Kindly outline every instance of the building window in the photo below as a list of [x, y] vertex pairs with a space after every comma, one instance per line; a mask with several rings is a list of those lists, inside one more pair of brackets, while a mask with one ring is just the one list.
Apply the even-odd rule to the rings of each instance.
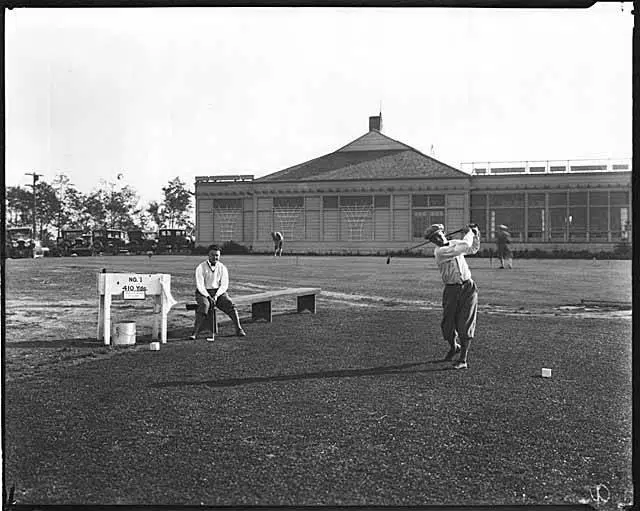
[[592, 206], [589, 211], [590, 229], [590, 241], [608, 241], [608, 232], [609, 228], [608, 215], [608, 207], [604, 206]]
[[373, 196], [368, 195], [366, 196], [340, 196], [339, 201], [341, 217], [341, 223], [346, 229], [346, 239], [353, 241], [359, 241], [373, 239]]
[[445, 204], [445, 195], [441, 194], [435, 194], [431, 195], [412, 195], [412, 208], [423, 208], [438, 207], [443, 208]]
[[495, 237], [495, 229], [500, 225], [506, 225], [513, 241], [523, 241], [524, 231], [524, 216], [525, 212], [524, 208], [497, 208], [491, 210], [493, 220], [494, 220], [492, 228], [493, 229], [492, 236]]
[[590, 205], [589, 214], [589, 235], [590, 241], [601, 242], [605, 242], [609, 240], [609, 192], [605, 191], [593, 191], [589, 193], [589, 201]]
[[471, 223], [474, 223], [478, 225], [480, 230], [483, 235], [488, 231], [486, 209], [483, 207], [479, 208], [471, 209], [470, 213], [470, 217]]
[[412, 234], [413, 238], [423, 238], [425, 230], [431, 225], [436, 223], [440, 224], [444, 224], [445, 214], [444, 208], [445, 204], [445, 194], [414, 194], [412, 197]]
[[279, 209], [277, 208], [285, 209], [300, 208], [304, 208], [304, 197], [273, 197], [273, 205], [274, 209]]
[[479, 208], [485, 208], [487, 204], [487, 195], [483, 193], [481, 194], [471, 193], [470, 198], [470, 206], [472, 209]]
[[487, 193], [470, 193], [470, 218], [471, 222], [477, 224], [481, 232], [485, 235], [490, 232], [490, 228], [487, 223], [487, 214], [486, 209], [488, 201], [487, 200]]
[[626, 241], [630, 240], [631, 234], [630, 211], [629, 204], [629, 194], [626, 192], [612, 191], [610, 194], [610, 228], [612, 237], [612, 241]]
[[340, 196], [339, 200], [340, 208], [345, 207], [357, 206], [371, 208], [373, 201], [372, 196]]
[[574, 206], [574, 205], [587, 206], [587, 192], [569, 192], [569, 205]]
[[227, 198], [223, 199], [214, 199], [213, 203], [214, 211], [214, 236], [221, 241], [228, 241], [242, 238], [242, 199], [236, 199]]
[[491, 237], [495, 239], [495, 231], [496, 227], [502, 224], [506, 225], [514, 241], [523, 241], [524, 235], [524, 217], [525, 213], [524, 202], [524, 193], [498, 193], [489, 195], [489, 203], [492, 216]]
[[338, 209], [338, 196], [324, 196], [323, 199], [323, 208], [326, 209]]
[[587, 207], [586, 206], [573, 206], [569, 208], [568, 223], [567, 227], [568, 229], [568, 241], [587, 241]]
[[528, 241], [535, 241], [539, 242], [544, 240], [545, 225], [545, 212], [544, 207], [536, 206], [529, 206], [527, 212], [527, 220], [528, 226], [527, 233]]
[[549, 193], [549, 207], [558, 207], [563, 206], [563, 207], [567, 205], [567, 192], [563, 192], [559, 193]]
[[278, 231], [282, 233], [286, 239], [291, 240], [304, 239], [304, 197], [300, 196], [296, 197], [273, 197], [273, 221], [274, 231]]
[[612, 191], [610, 194], [610, 204], [613, 206], [629, 206], [629, 196], [628, 192], [622, 191]]
[[412, 213], [412, 234], [414, 238], [422, 238], [427, 228], [433, 224], [444, 224], [445, 215], [444, 210], [437, 210], [414, 210]]
[[390, 207], [390, 196], [388, 195], [380, 195], [374, 197], [374, 207], [377, 209], [389, 209]]
[[214, 199], [213, 204], [215, 210], [227, 209], [234, 210], [242, 210], [242, 199]]
[[589, 197], [591, 207], [592, 206], [608, 206], [608, 192], [590, 192]]
[[553, 242], [565, 241], [567, 237], [569, 220], [566, 207], [549, 208], [549, 240]]
[[490, 197], [490, 202], [491, 208], [502, 207], [509, 207], [524, 208], [524, 193], [515, 193], [513, 194], [492, 194]]

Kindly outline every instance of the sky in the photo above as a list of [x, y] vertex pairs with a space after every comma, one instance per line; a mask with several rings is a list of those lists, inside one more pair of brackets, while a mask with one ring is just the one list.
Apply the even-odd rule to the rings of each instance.
[[163, 200], [162, 187], [177, 176], [193, 190], [196, 176], [251, 174], [257, 178], [332, 152], [368, 132], [368, 118], [382, 112], [382, 133], [457, 168], [464, 162], [632, 157], [632, 19], [630, 3], [599, 3], [588, 9], [332, 8], [216, 8], [16, 9], [6, 11], [6, 155], [5, 186], [28, 186], [32, 179], [24, 173], [37, 172], [49, 183], [62, 173], [84, 194], [108, 184], [132, 186], [144, 203]]

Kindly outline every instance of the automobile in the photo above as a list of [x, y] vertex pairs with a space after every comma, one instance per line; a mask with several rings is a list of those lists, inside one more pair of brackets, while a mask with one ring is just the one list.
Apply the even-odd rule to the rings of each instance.
[[191, 254], [194, 247], [194, 242], [193, 238], [186, 229], [162, 228], [158, 232], [158, 237], [157, 252], [161, 254], [167, 254], [186, 253]]
[[93, 248], [95, 253], [104, 253], [113, 255], [117, 255], [121, 253], [128, 253], [126, 246], [128, 241], [127, 233], [125, 231], [113, 229], [99, 229], [93, 231]]
[[58, 251], [61, 256], [73, 256], [74, 254], [77, 256], [90, 256], [93, 254], [92, 239], [92, 235], [81, 229], [69, 229], [61, 231], [61, 236], [58, 238], [57, 243]]
[[151, 253], [155, 253], [157, 246], [157, 240], [154, 232], [144, 231], [139, 229], [137, 230], [131, 230], [127, 231], [129, 241], [127, 245], [127, 248], [129, 252], [137, 255]]
[[8, 257], [13, 258], [32, 258], [34, 253], [35, 243], [32, 227], [26, 227], [10, 227], [6, 229], [6, 252]]

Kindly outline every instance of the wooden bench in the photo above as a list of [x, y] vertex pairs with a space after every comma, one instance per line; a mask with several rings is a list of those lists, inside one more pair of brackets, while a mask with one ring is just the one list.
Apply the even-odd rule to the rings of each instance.
[[[268, 322], [272, 322], [272, 301], [277, 298], [291, 297], [295, 296], [297, 299], [297, 312], [299, 313], [307, 310], [315, 314], [316, 310], [316, 295], [321, 292], [321, 288], [287, 288], [287, 289], [268, 291], [255, 294], [238, 296], [231, 298], [236, 306], [247, 305], [252, 305], [252, 320], [264, 319]], [[213, 307], [213, 332], [218, 334], [217, 308]], [[197, 310], [197, 302], [186, 303], [186, 310]]]

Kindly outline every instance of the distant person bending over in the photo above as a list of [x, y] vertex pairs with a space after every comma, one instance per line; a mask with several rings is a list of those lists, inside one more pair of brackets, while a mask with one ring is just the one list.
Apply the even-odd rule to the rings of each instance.
[[208, 258], [197, 266], [195, 272], [197, 310], [194, 328], [190, 339], [196, 339], [212, 307], [217, 307], [230, 317], [235, 326], [237, 336], [245, 338], [246, 334], [241, 325], [236, 307], [227, 294], [229, 282], [228, 270], [225, 265], [220, 262], [221, 250], [215, 245], [210, 245], [208, 249]]
[[512, 267], [512, 253], [510, 248], [511, 236], [506, 225], [501, 224], [498, 228], [499, 229], [496, 235], [497, 254], [500, 261], [500, 269], [505, 269], [507, 266], [510, 270]]
[[271, 233], [273, 241], [274, 241], [274, 256], [282, 256], [283, 249], [284, 237], [282, 233], [277, 231]]
[[[451, 362], [458, 352], [460, 357], [454, 365], [454, 369], [468, 369], [467, 358], [470, 344], [474, 336], [477, 316], [478, 291], [476, 285], [472, 279], [470, 270], [464, 256], [466, 254], [474, 254], [479, 250], [480, 233], [476, 225], [470, 225], [466, 227], [464, 237], [460, 240], [448, 240], [444, 232], [444, 226], [440, 224], [433, 224], [425, 233], [425, 238], [436, 245], [434, 252], [435, 261], [445, 285], [443, 292], [443, 316], [441, 324], [442, 335], [449, 344], [450, 348], [444, 360]], [[457, 336], [460, 341], [460, 346], [456, 341]]]

